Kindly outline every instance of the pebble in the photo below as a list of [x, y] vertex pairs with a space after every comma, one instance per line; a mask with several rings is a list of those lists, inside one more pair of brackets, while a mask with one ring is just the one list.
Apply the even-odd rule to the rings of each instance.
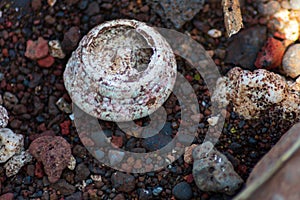
[[0, 154], [0, 163], [4, 163], [5, 162], [14, 155], [19, 153], [23, 148], [24, 141], [23, 137], [24, 136], [20, 134], [16, 134], [11, 130], [7, 128], [1, 128], [0, 131], [0, 147], [1, 145]]
[[39, 10], [42, 6], [42, 0], [32, 0], [31, 2], [31, 6], [34, 11], [35, 11]]
[[30, 145], [29, 147], [29, 151], [37, 160], [42, 162], [43, 163], [45, 172], [48, 176], [49, 182], [54, 183], [59, 180], [60, 177], [63, 170], [64, 169], [69, 165], [71, 154], [71, 148], [69, 143], [63, 138], [59, 136], [41, 136], [33, 141]]
[[152, 193], [148, 190], [143, 188], [139, 188], [137, 192], [138, 192], [138, 195], [139, 199], [148, 200], [152, 199]]
[[1, 106], [0, 107], [0, 128], [5, 128], [7, 126], [9, 117], [8, 118], [8, 113], [5, 107]]
[[39, 37], [37, 41], [28, 40], [27, 43], [25, 55], [28, 58], [34, 60], [40, 59], [47, 56], [48, 54], [49, 49], [48, 48], [48, 43], [44, 38], [40, 37]]
[[272, 15], [279, 11], [279, 10], [281, 7], [279, 2], [277, 1], [270, 1], [266, 3], [264, 3], [260, 2], [258, 7], [258, 11], [263, 15], [268, 16]]
[[14, 198], [14, 193], [4, 193], [6, 194], [2, 194], [0, 197], [1, 200], [13, 200]]
[[134, 176], [120, 172], [116, 172], [112, 174], [111, 178], [112, 186], [117, 190], [121, 192], [126, 192], [128, 193], [134, 190], [135, 188], [135, 180]]
[[55, 5], [56, 1], [57, 0], [47, 0], [48, 5], [52, 7]]
[[66, 196], [69, 195], [73, 194], [76, 190], [75, 186], [74, 186], [70, 184], [65, 180], [63, 179], [61, 179], [56, 182], [56, 183], [51, 185], [52, 188], [60, 192], [61, 194]]
[[226, 63], [230, 63], [232, 64], [239, 65], [246, 69], [254, 69], [254, 65], [257, 55], [257, 54], [266, 41], [266, 31], [267, 31], [266, 27], [257, 25], [253, 27], [243, 30], [239, 33], [238, 34], [233, 36], [232, 39], [227, 48], [227, 54], [225, 60]]
[[67, 53], [67, 54], [72, 52], [76, 48], [78, 43], [81, 36], [79, 27], [73, 26], [75, 27], [71, 27], [64, 35], [63, 41], [62, 41], [61, 45], [63, 52]]
[[15, 155], [10, 159], [8, 161], [4, 166], [4, 169], [5, 167], [7, 177], [10, 177], [16, 175], [19, 171], [25, 164], [30, 162], [32, 159], [32, 157], [28, 151], [23, 151], [19, 154]]
[[100, 12], [100, 8], [98, 3], [97, 1], [93, 1], [93, 2], [89, 4], [87, 9], [85, 11], [86, 14], [90, 16], [92, 16], [98, 14]]
[[191, 20], [203, 7], [204, 1], [202, 0], [187, 1], [179, 0], [175, 0], [171, 1], [167, 0], [162, 0], [158, 2], [154, 1], [147, 0], [148, 4], [150, 4], [151, 8], [159, 15], [160, 15], [161, 19], [168, 20], [170, 20], [177, 29], [181, 28], [186, 22]]
[[193, 160], [192, 154], [195, 147], [196, 149], [197, 145], [196, 144], [192, 144], [192, 145], [185, 148], [184, 159], [184, 161], [188, 164], [192, 164]]
[[84, 163], [80, 163], [76, 168], [75, 172], [76, 172], [75, 178], [75, 182], [77, 182], [87, 179], [90, 174], [90, 172], [88, 168]]
[[52, 66], [54, 64], [55, 60], [51, 55], [48, 55], [47, 57], [40, 59], [37, 61], [38, 65], [43, 68], [48, 68]]
[[186, 182], [181, 182], [177, 184], [176, 184], [172, 191], [172, 193], [175, 197], [176, 199], [181, 200], [188, 200], [192, 198], [193, 194], [190, 184], [189, 184]]
[[57, 102], [56, 103], [56, 104], [60, 111], [61, 110], [63, 112], [67, 113], [68, 114], [72, 113], [72, 108], [70, 104], [62, 97], [60, 98], [59, 98]]
[[67, 169], [74, 170], [76, 166], [76, 160], [73, 155], [72, 157], [71, 155], [69, 163], [67, 167], [69, 168]]
[[224, 193], [230, 195], [234, 194], [236, 190], [240, 188], [243, 182], [241, 178], [234, 170], [232, 164], [228, 160], [225, 155], [221, 154], [219, 151], [215, 150], [213, 144], [210, 142], [205, 142], [194, 149], [193, 154], [194, 161], [193, 168], [193, 176], [196, 184], [200, 190], [207, 192], [215, 192]]
[[255, 66], [258, 68], [262, 68], [270, 70], [270, 69], [274, 69], [280, 66], [282, 61], [283, 56], [285, 51], [285, 48], [281, 41], [278, 40], [272, 37], [269, 37], [266, 43], [262, 48], [262, 50], [258, 53], [257, 58], [255, 62]]
[[48, 42], [48, 43], [50, 50], [50, 55], [56, 58], [63, 59], [65, 57], [65, 53], [63, 51], [60, 43], [59, 40], [52, 40]]
[[163, 188], [159, 186], [158, 186], [154, 188], [152, 192], [153, 195], [155, 196], [159, 196], [160, 194], [163, 190]]
[[295, 78], [300, 75], [300, 44], [292, 44], [294, 45], [290, 46], [284, 55], [282, 65], [284, 72], [287, 76], [291, 76], [289, 77]]
[[207, 33], [210, 37], [214, 38], [218, 38], [222, 36], [222, 32], [220, 30], [216, 29], [210, 29]]
[[3, 96], [3, 100], [4, 106], [8, 109], [12, 109], [14, 105], [16, 105], [18, 103], [18, 99], [15, 95], [10, 92], [5, 92]]

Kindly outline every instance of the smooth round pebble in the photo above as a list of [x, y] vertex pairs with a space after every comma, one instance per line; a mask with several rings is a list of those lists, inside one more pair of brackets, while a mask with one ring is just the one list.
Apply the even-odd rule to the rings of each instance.
[[288, 49], [284, 55], [282, 65], [283, 65], [283, 69], [286, 75], [291, 76], [289, 77], [295, 78], [300, 75], [300, 44], [295, 44], [288, 48]]
[[192, 190], [190, 186], [187, 182], [182, 182], [178, 183], [173, 189], [172, 192], [176, 199], [181, 200], [188, 200], [192, 198], [193, 194]]

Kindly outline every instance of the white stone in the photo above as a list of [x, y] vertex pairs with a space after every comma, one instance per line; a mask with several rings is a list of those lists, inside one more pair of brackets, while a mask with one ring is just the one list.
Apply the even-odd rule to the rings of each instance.
[[219, 115], [217, 116], [209, 117], [207, 120], [209, 124], [209, 125], [214, 126], [216, 125], [219, 119]]
[[212, 29], [207, 32], [207, 33], [210, 37], [214, 38], [218, 38], [222, 36], [222, 32], [220, 30], [216, 29]]
[[57, 40], [52, 40], [48, 42], [49, 47], [50, 51], [50, 55], [56, 58], [58, 58], [63, 59], [65, 56], [65, 54], [62, 49], [60, 42]]
[[14, 155], [20, 152], [23, 148], [24, 138], [23, 140], [23, 135], [17, 134], [16, 134], [11, 130], [7, 128], [1, 128], [0, 131], [0, 147], [1, 145], [0, 152], [0, 163], [4, 163], [5, 162]]
[[8, 118], [8, 113], [5, 107], [1, 106], [0, 107], [0, 128], [3, 128], [7, 126], [9, 117]]
[[27, 151], [23, 151], [19, 154], [15, 155], [10, 159], [8, 161], [4, 166], [4, 167], [6, 171], [6, 175], [9, 177], [16, 175], [23, 166], [28, 163], [32, 160], [32, 158], [31, 154]]
[[74, 170], [76, 166], [76, 160], [73, 155], [72, 157], [71, 155], [69, 163], [67, 167], [69, 168], [67, 169]]

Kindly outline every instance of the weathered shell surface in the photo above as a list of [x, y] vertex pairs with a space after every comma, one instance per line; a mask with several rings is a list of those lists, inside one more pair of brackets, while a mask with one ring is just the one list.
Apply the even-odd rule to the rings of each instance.
[[64, 74], [64, 79], [65, 85], [74, 103], [87, 113], [100, 119], [112, 121], [128, 121], [140, 118], [151, 114], [163, 104], [170, 94], [173, 88], [176, 78], [176, 59], [170, 46], [162, 36], [153, 28], [148, 26], [144, 23], [133, 20], [114, 20], [97, 26], [90, 31], [81, 41], [77, 49], [73, 53], [67, 64]]

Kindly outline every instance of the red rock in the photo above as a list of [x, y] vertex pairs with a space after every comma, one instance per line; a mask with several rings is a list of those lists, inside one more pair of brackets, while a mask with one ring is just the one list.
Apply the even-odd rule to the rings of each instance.
[[270, 69], [274, 69], [280, 65], [282, 61], [283, 56], [285, 51], [285, 48], [281, 41], [277, 40], [272, 37], [269, 37], [265, 45], [263, 46], [262, 50], [258, 53], [257, 58], [255, 62], [255, 66], [258, 68]]
[[62, 135], [69, 135], [70, 133], [70, 129], [71, 121], [69, 120], [65, 120], [67, 121], [62, 122], [60, 125]]
[[60, 177], [63, 170], [68, 166], [71, 156], [71, 147], [69, 143], [63, 138], [59, 136], [43, 136], [36, 139], [31, 143], [29, 147], [29, 151], [37, 160], [42, 162], [44, 167], [44, 170], [48, 177], [50, 183], [54, 183], [58, 181]]
[[28, 58], [34, 60], [40, 59], [47, 56], [49, 51], [48, 46], [48, 42], [44, 39], [41, 37], [39, 37], [37, 41], [28, 40], [27, 43], [27, 45], [25, 55]]
[[2, 50], [2, 54], [4, 57], [8, 57], [9, 53], [8, 55], [8, 50], [9, 49], [5, 48], [3, 49]]
[[32, 0], [31, 2], [31, 6], [33, 10], [39, 10], [41, 8], [42, 4], [41, 0]]
[[0, 200], [13, 200], [14, 198], [14, 194], [12, 193], [8, 193], [4, 194], [0, 196]]
[[191, 174], [184, 176], [184, 180], [186, 180], [186, 182], [191, 183], [192, 183], [194, 179], [193, 180], [193, 175]]
[[44, 58], [37, 61], [39, 66], [42, 67], [46, 68], [50, 67], [54, 64], [55, 60], [52, 56], [48, 55], [48, 56]]
[[42, 167], [42, 164], [39, 162], [37, 162], [35, 166], [35, 175], [37, 178], [41, 178], [45, 175], [44, 174]]

